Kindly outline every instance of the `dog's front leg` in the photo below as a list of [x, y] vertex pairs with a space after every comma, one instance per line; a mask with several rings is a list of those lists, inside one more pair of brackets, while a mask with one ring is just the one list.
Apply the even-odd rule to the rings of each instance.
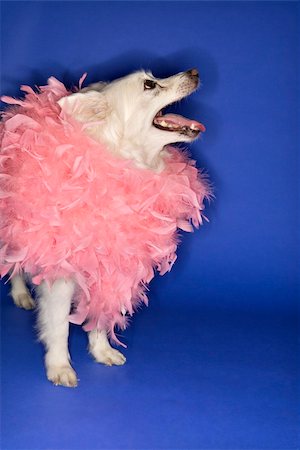
[[109, 366], [116, 365], [122, 365], [126, 362], [126, 358], [122, 353], [115, 349], [111, 347], [107, 338], [107, 333], [103, 330], [99, 330], [95, 329], [89, 333], [89, 350], [97, 362], [102, 363]]
[[48, 379], [56, 385], [61, 385], [69, 387], [73, 387], [77, 385], [77, 379], [76, 374], [70, 364], [70, 358], [68, 350], [69, 316], [72, 298], [74, 291], [74, 284], [71, 280], [57, 279], [50, 288], [44, 281], [39, 287], [38, 320], [39, 335], [40, 339], [45, 345], [46, 349], [45, 362]]

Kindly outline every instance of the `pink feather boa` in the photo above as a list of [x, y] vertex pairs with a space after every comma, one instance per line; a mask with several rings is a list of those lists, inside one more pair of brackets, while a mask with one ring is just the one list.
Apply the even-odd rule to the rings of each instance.
[[58, 277], [74, 278], [78, 286], [75, 301], [76, 308], [70, 317], [71, 322], [84, 325], [85, 330], [106, 329], [114, 340], [118, 342], [114, 330], [116, 325], [124, 330], [127, 318], [120, 312], [125, 309], [131, 316], [141, 301], [147, 304], [146, 287], [157, 270], [161, 275], [170, 270], [175, 260], [178, 241], [177, 229], [191, 231], [202, 223], [203, 200], [211, 194], [205, 177], [195, 167], [194, 162], [178, 149], [169, 146], [165, 169], [159, 174], [146, 169], [139, 169], [129, 161], [112, 156], [103, 145], [89, 138], [82, 130], [82, 125], [71, 118], [62, 115], [57, 100], [70, 94], [62, 83], [52, 77], [46, 86], [40, 87], [37, 93], [27, 86], [20, 87], [26, 94], [24, 100], [2, 97], [3, 101], [12, 105], [5, 112], [1, 126], [2, 147], [0, 157], [1, 174], [0, 207], [1, 216], [0, 237], [2, 246], [0, 252], [0, 274], [17, 273], [22, 270], [32, 274], [34, 283], [39, 285], [43, 279], [50, 283]]

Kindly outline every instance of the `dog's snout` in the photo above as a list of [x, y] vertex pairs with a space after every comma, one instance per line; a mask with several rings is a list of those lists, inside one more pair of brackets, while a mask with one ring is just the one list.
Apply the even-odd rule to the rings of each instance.
[[199, 73], [197, 69], [196, 68], [192, 68], [194, 69], [191, 69], [187, 71], [186, 72], [187, 75], [193, 79], [199, 79]]

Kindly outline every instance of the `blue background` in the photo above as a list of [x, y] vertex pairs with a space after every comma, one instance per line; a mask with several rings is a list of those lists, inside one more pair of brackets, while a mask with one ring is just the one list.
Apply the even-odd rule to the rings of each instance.
[[163, 77], [195, 66], [199, 68], [203, 88], [178, 107], [181, 114], [200, 119], [208, 128], [203, 138], [192, 145], [191, 150], [199, 165], [207, 170], [214, 185], [216, 200], [205, 211], [210, 220], [198, 233], [184, 235], [177, 262], [171, 273], [154, 281], [151, 286], [149, 308], [141, 310], [122, 338], [128, 345], [126, 366], [109, 368], [94, 364], [86, 352], [86, 338], [80, 327], [72, 327], [70, 345], [73, 362], [81, 381], [77, 389], [55, 388], [46, 380], [42, 362], [42, 346], [35, 341], [34, 314], [16, 309], [7, 295], [9, 286], [2, 284], [2, 425], [3, 449], [243, 449], [299, 449], [299, 327], [297, 302], [299, 295], [299, 31], [300, 25], [299, 2], [28, 2], [2, 2], [2, 94], [18, 96], [20, 84], [45, 84], [47, 77], [53, 75], [70, 85], [76, 83], [84, 71], [89, 73], [87, 81], [109, 80], [142, 67], [151, 69], [156, 76]]

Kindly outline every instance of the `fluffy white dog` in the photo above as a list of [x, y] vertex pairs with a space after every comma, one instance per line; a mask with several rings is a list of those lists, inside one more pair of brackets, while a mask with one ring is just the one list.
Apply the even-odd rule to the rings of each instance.
[[[162, 109], [190, 94], [199, 86], [199, 76], [196, 68], [164, 79], [157, 79], [150, 72], [140, 71], [109, 83], [100, 82], [89, 86], [69, 96], [63, 97], [58, 102], [62, 110], [84, 125], [85, 132], [96, 141], [103, 142], [112, 153], [125, 159], [132, 160], [137, 167], [144, 168], [160, 173], [164, 168], [165, 145], [172, 143], [193, 141], [205, 129], [202, 124], [174, 114], [164, 114]], [[38, 289], [39, 300], [38, 315], [39, 336], [46, 348], [45, 362], [48, 379], [55, 384], [67, 386], [77, 386], [77, 376], [70, 364], [70, 358], [68, 350], [69, 316], [75, 285], [73, 280], [57, 279], [50, 288], [46, 282], [42, 282]], [[98, 362], [108, 365], [122, 365], [125, 361], [123, 354], [111, 347], [105, 330], [97, 329], [89, 332], [89, 351]], [[12, 278], [11, 295], [16, 305], [28, 309], [34, 308], [34, 304], [23, 278], [18, 275]]]

